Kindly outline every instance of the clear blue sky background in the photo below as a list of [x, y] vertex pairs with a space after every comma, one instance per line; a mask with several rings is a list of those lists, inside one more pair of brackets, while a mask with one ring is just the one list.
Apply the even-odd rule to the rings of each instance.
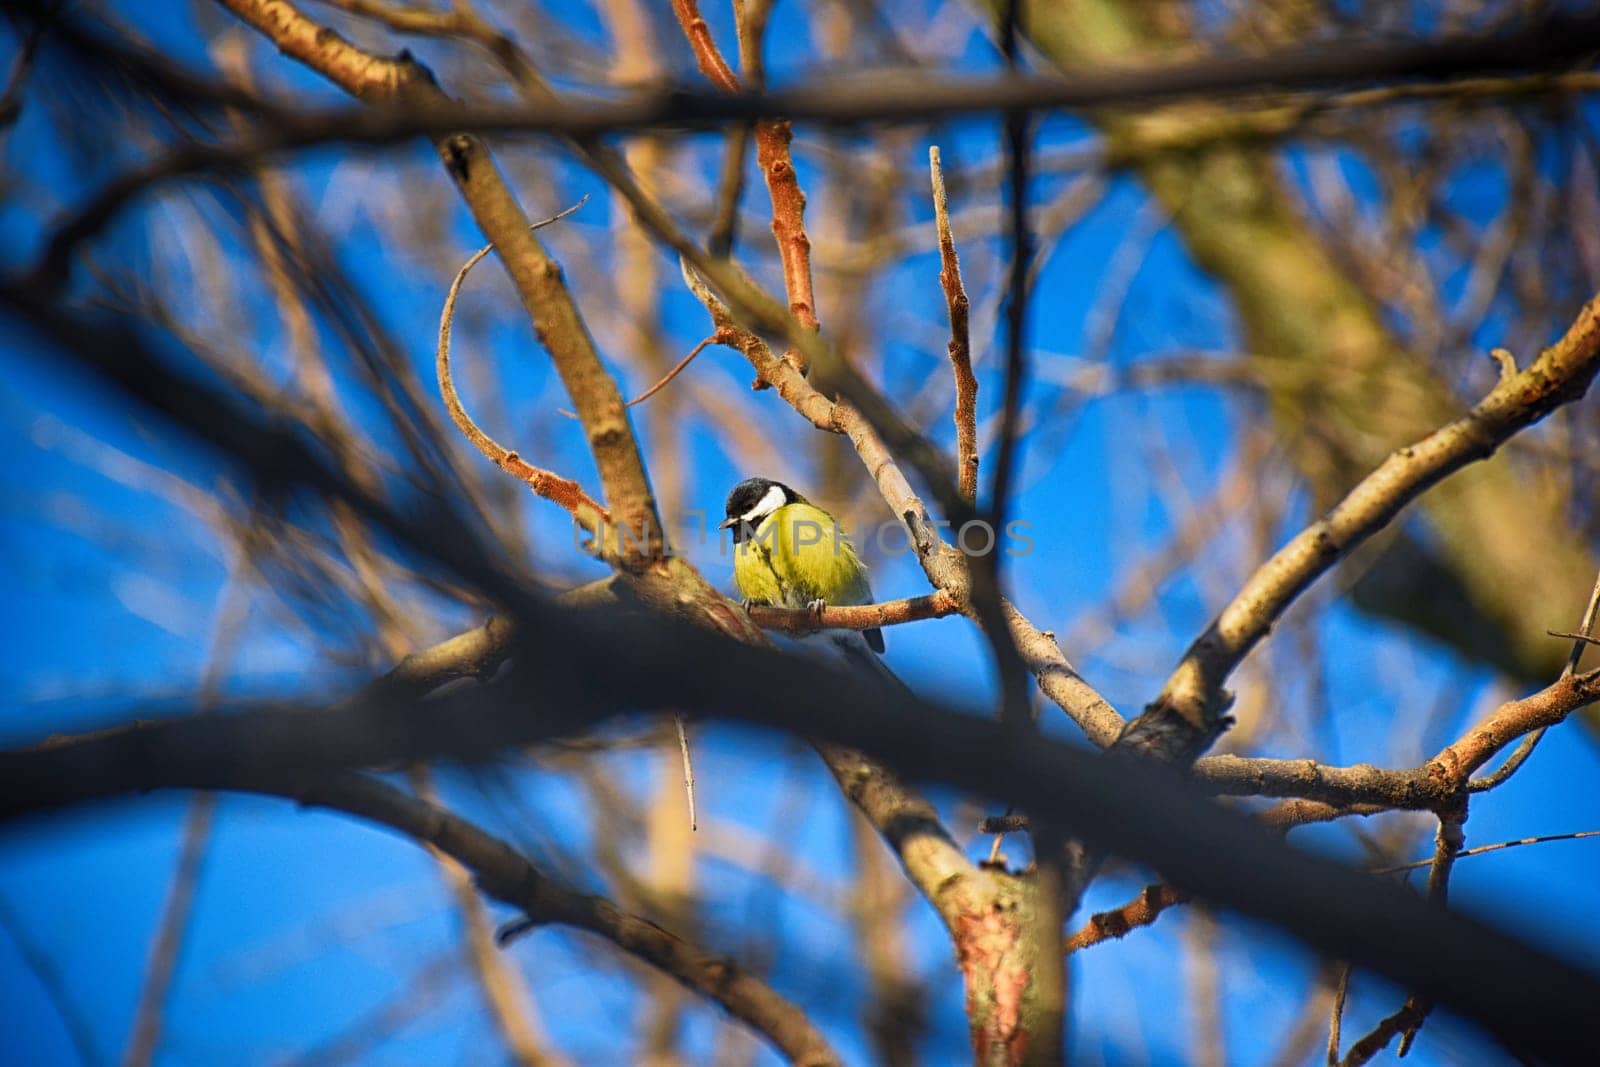
[[[120, 719], [129, 692], [171, 697], [194, 690], [229, 569], [215, 537], [185, 513], [80, 463], [74, 427], [152, 464], [212, 485], [223, 472], [67, 372], [25, 336], [0, 343], [0, 453], [10, 457], [0, 481], [0, 569], [7, 590], [0, 622], [0, 740], [9, 745]], [[455, 918], [431, 861], [408, 842], [354, 821], [254, 798], [223, 797], [169, 1011], [161, 1063], [276, 1062], [313, 1052], [454, 949]], [[0, 897], [8, 927], [45, 955], [106, 1061], [123, 1048], [176, 853], [187, 797], [157, 796], [0, 829]], [[1172, 532], [1130, 434], [1158, 425], [1183, 444], [1181, 475], [1203, 500], [1229, 457], [1234, 404], [1197, 388], [1088, 401], [1050, 447], [1031, 450], [1012, 511], [1032, 523], [1037, 551], [1010, 564], [1020, 607], [1041, 626], [1064, 632], [1113, 589], [1115, 575]], [[1352, 762], [1379, 758], [1417, 710], [1391, 684], [1404, 674], [1407, 696], [1448, 694], [1455, 728], [1492, 696], [1488, 672], [1334, 605], [1323, 624], [1336, 743], [1262, 752]], [[728, 864], [705, 858], [698, 874], [719, 947], [738, 953], [748, 934], [773, 940], [772, 982], [810, 1008], [852, 1062], [870, 1055], [856, 1015], [864, 979], [850, 964], [849, 930], [802, 895], [787, 896]], [[1181, 949], [1186, 919], [1170, 915], [1155, 928], [1075, 957], [1074, 1046], [1083, 1062], [1173, 1062], [1191, 1057]], [[765, 834], [784, 818], [792, 848], [826, 884], [845, 876], [849, 839], [841, 801], [821, 768], [782, 740], [719, 729], [697, 741], [701, 803], [710, 816]], [[1594, 893], [1600, 846], [1577, 841], [1463, 861], [1453, 880], [1452, 899], [1574, 959], [1600, 960]], [[557, 1047], [580, 1063], [616, 1062], [640, 1005], [625, 967], [596, 941], [543, 929], [509, 950], [533, 982], [540, 1014]], [[1261, 1064], [1300, 1007], [1314, 962], [1282, 936], [1226, 919], [1220, 953], [1230, 1063]], [[1526, 772], [1472, 810], [1468, 843], [1600, 827], [1597, 748], [1577, 728], [1553, 731]], [[1162, 232], [1141, 264], [1109, 356], [1114, 362], [1178, 346], [1228, 349], [1234, 330], [1224, 300]], [[1038, 284], [1030, 337], [1044, 359], [1080, 352], [1100, 279], [1140, 216], [1138, 189], [1123, 183], [1051, 255]], [[1192, 580], [1166, 590], [1161, 619], [1122, 631], [1107, 647], [1066, 651], [1124, 712], [1138, 708], [1217, 604]], [[347, 265], [429, 381], [434, 320], [448, 279], [400, 261], [359, 224], [343, 248]], [[493, 1062], [499, 1047], [471, 984], [455, 971], [442, 994], [366, 1057], [380, 1063]], [[979, 704], [988, 690], [988, 664], [966, 623], [947, 619], [895, 630], [888, 662], [915, 686]], [[0, 1062], [72, 1062], [66, 1029], [15, 939], [0, 931]], [[486, 803], [471, 781], [450, 772], [443, 789], [464, 811], [514, 839], [541, 833], [576, 852], [590, 829], [581, 792], [560, 775], [525, 780], [521, 791], [536, 828]], [[342, 681], [299, 640], [255, 616], [228, 691], [325, 691]], [[933, 1063], [966, 1057], [960, 986], [946, 939], [928, 909], [916, 905], [912, 955], [936, 995], [926, 1048]], [[96, 187], [114, 161], [68, 159], [44, 137], [45, 115], [31, 107], [6, 143], [7, 167], [27, 169], [65, 203]], [[557, 384], [525, 332], [502, 329], [495, 357], [515, 413], [547, 410]], [[690, 437], [692, 506], [716, 513], [727, 485], [752, 472], [705, 434]], [[0, 203], [0, 245], [7, 270], [30, 262], [45, 222], [36, 203]], [[1440, 1064], [1495, 1057], [1465, 1026], [1435, 1020], [1424, 1031], [1413, 1061]], [[163, 256], [161, 206], [135, 211], [101, 246], [125, 255]], [[908, 344], [886, 354], [891, 394], [946, 372], [941, 348]], [[934, 256], [917, 257], [875, 298], [884, 306], [935, 306]], [[1346, 1033], [1357, 1033], [1396, 1006], [1402, 991], [1358, 975]], [[947, 158], [987, 156], [996, 141], [992, 125], [972, 122], [942, 132]], [[552, 465], [593, 482], [577, 428], [551, 427]], [[875, 580], [881, 598], [926, 590], [911, 560], [879, 560]], [[597, 194], [554, 244], [604, 238], [609, 199]], [[780, 443], [810, 432], [769, 392], [752, 403]], [[685, 295], [670, 300], [672, 338], [685, 349], [704, 332], [703, 314]], [[195, 63], [204, 59], [190, 28], [147, 23], [152, 39]], [[800, 62], [781, 42], [801, 39], [790, 5], [777, 6], [776, 76]], [[1129, 871], [1098, 884], [1086, 906], [1119, 904], [1145, 877]], [[957, 834], [979, 851], [974, 810], [935, 790]], [[557, 513], [529, 502], [537, 542], [559, 546], [568, 535]], [[749, 370], [718, 355], [693, 370], [742, 391]], [[639, 755], [615, 757], [640, 796], [648, 796], [657, 764]], [[687, 1048], [706, 1053], [716, 1034], [712, 1009], [692, 1010]], [[1358, 856], [1345, 830], [1305, 830], [1296, 840]], [[1488, 172], [1460, 190], [1494, 212], [1505, 191]], [[323, 153], [296, 166], [303, 188], [319, 189], [334, 161]], [[713, 545], [688, 545], [691, 559], [722, 582], [728, 566]], [[446, 182], [420, 147], [396, 149], [427, 181]], [[1082, 134], [1070, 121], [1050, 119], [1039, 143], [1063, 144]], [[602, 190], [563, 163], [561, 196]], [[984, 414], [1000, 395], [993, 359], [981, 365]], [[476, 299], [511, 301], [488, 263]], [[463, 254], [480, 240], [459, 211], [450, 229]], [[358, 202], [321, 200], [326, 218], [361, 217]], [[800, 812], [779, 812], [784, 785], [806, 787]], [[1037, 200], [1060, 193], [1062, 178], [1036, 182]], [[1045, 381], [1029, 397], [1048, 409], [1057, 392]], [[337, 97], [295, 73], [289, 79], [331, 102]], [[571, 561], [574, 577], [599, 574], [596, 564]], [[975, 49], [972, 67], [994, 63]]]

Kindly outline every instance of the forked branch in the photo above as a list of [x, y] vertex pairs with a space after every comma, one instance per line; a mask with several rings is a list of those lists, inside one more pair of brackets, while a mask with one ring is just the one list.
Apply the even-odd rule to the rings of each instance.
[[1412, 501], [1457, 469], [1491, 456], [1504, 441], [1560, 406], [1583, 396], [1600, 367], [1600, 296], [1585, 304], [1564, 336], [1519, 373], [1505, 376], [1469, 413], [1411, 445], [1397, 449], [1322, 518], [1305, 529], [1255, 571], [1207, 630], [1192, 644], [1155, 701], [1129, 728], [1125, 745], [1162, 759], [1192, 759], [1223, 727], [1228, 698], [1223, 688], [1226, 679], [1300, 594], [1350, 552], [1388, 524]]

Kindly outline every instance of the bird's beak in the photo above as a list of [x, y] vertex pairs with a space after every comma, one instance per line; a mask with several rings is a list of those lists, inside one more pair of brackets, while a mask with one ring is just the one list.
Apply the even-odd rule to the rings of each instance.
[[731, 517], [724, 520], [718, 527], [718, 530], [729, 529], [739, 524], [740, 519]]

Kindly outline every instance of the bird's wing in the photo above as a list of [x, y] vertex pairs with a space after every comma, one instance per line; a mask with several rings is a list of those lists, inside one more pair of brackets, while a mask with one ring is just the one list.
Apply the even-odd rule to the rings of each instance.
[[765, 544], [752, 540], [746, 540], [735, 546], [734, 575], [735, 584], [742, 598], [748, 602], [766, 604], [785, 605], [785, 595], [778, 575], [774, 569], [770, 552]]

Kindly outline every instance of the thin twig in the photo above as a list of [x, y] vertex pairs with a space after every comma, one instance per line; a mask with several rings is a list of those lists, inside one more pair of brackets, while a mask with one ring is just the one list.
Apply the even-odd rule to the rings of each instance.
[[1492, 454], [1499, 445], [1554, 410], [1581, 397], [1600, 368], [1600, 298], [1587, 301], [1565, 333], [1515, 377], [1501, 381], [1466, 414], [1389, 455], [1324, 516], [1301, 531], [1253, 573], [1233, 599], [1191, 645], [1158, 696], [1121, 736], [1120, 747], [1156, 758], [1189, 762], [1227, 727], [1225, 680], [1301, 593], [1339, 561], [1385, 527], [1420, 495], [1449, 475]]
[[[1439, 814], [1435, 854], [1429, 871], [1427, 896], [1430, 903], [1441, 908], [1447, 907], [1449, 881], [1456, 860], [1464, 844], [1464, 825], [1468, 816], [1468, 801], [1464, 796], [1458, 804]], [[1399, 1056], [1405, 1056], [1433, 1005], [1432, 999], [1413, 993], [1406, 1001], [1406, 1007], [1413, 1010], [1413, 1017], [1404, 1030], [1397, 1051]]]
[[146, 976], [142, 984], [139, 1002], [122, 1062], [127, 1067], [141, 1067], [152, 1062], [160, 1040], [166, 1003], [192, 913], [202, 864], [211, 840], [217, 793], [201, 791], [191, 798], [184, 823], [179, 859], [171, 881], [158, 930], [150, 950]]
[[48, 1003], [55, 1011], [80, 1062], [86, 1067], [95, 1067], [103, 1061], [95, 1045], [94, 1030], [90, 1018], [74, 1000], [74, 992], [64, 978], [57, 963], [43, 947], [34, 941], [29, 927], [4, 898], [0, 898], [0, 928], [11, 940], [22, 967], [33, 976]]
[[[993, 476], [990, 507], [994, 526], [1000, 529], [1011, 484], [1018, 443], [1017, 427], [1027, 370], [1026, 357], [1027, 304], [1030, 293], [1028, 273], [1032, 242], [1028, 214], [1028, 194], [1030, 155], [1027, 112], [1014, 109], [1005, 116], [1005, 142], [1008, 159], [1010, 262], [1008, 268], [1006, 303], [1006, 369], [998, 453]], [[1019, 63], [1018, 0], [1006, 0], [1002, 29], [1002, 49], [1009, 72], [1015, 73]]]
[[[1597, 615], [1600, 611], [1600, 574], [1597, 574], [1596, 582], [1583, 614], [1578, 631], [1574, 633], [1556, 633], [1552, 631], [1552, 635], [1573, 640], [1574, 644], [1563, 667], [1560, 678], [1564, 680], [1573, 676], [1587, 646], [1598, 641], [1592, 636]], [[1546, 728], [1542, 728], [1527, 735], [1500, 767], [1490, 774], [1468, 782], [1465, 789], [1470, 793], [1486, 792], [1504, 783], [1526, 762], [1544, 735]]]
[[[767, 185], [772, 207], [772, 230], [778, 248], [790, 312], [803, 331], [815, 332], [819, 329], [810, 262], [810, 244], [803, 221], [806, 198], [798, 180], [791, 151], [792, 129], [788, 119], [764, 118], [756, 123], [757, 161]], [[673, 9], [703, 75], [724, 94], [743, 94], [746, 87], [721, 55], [698, 8], [698, 0], [673, 0]], [[759, 31], [765, 20], [761, 15], [755, 27], [745, 27], [746, 38], [741, 41], [741, 52], [748, 60], [758, 46], [749, 36], [752, 31]], [[784, 359], [802, 369], [806, 363], [799, 348], [791, 345]]]
[[956, 597], [947, 591], [940, 590], [930, 594], [863, 605], [845, 606], [827, 605], [820, 609], [794, 609], [765, 605], [750, 605], [747, 609], [751, 618], [759, 627], [792, 633], [804, 633], [823, 628], [866, 630], [958, 614], [962, 609]]
[[[992, 532], [1004, 529], [1014, 467], [1020, 444], [1018, 429], [1023, 389], [1027, 374], [1026, 333], [1031, 237], [1028, 212], [1029, 156], [1028, 114], [1014, 109], [1006, 114], [1004, 137], [1008, 157], [1010, 241], [1006, 307], [1006, 362], [997, 456], [991, 483], [987, 521]], [[990, 644], [1001, 689], [1001, 720], [1023, 730], [1033, 726], [1029, 697], [1028, 673], [1004, 616], [1000, 572], [1004, 553], [989, 552], [970, 558], [971, 600], [975, 615]], [[1006, 0], [1002, 25], [1002, 49], [1009, 73], [1016, 74], [1020, 58], [1018, 26], [1020, 0]]]
[[[648, 400], [668, 384], [682, 371], [706, 348], [717, 341], [716, 335], [712, 335], [701, 341], [684, 357], [661, 378], [644, 392], [624, 404], [624, 408], [631, 408]], [[565, 409], [559, 409], [561, 414], [577, 419], [576, 413]]]
[[1342, 1018], [1346, 1003], [1350, 980], [1353, 967], [1348, 963], [1344, 963], [1341, 968], [1330, 1013], [1329, 1031], [1326, 1060], [1328, 1067], [1335, 1067], [1339, 1061], [1339, 1052], [1342, 1042]]
[[[706, 246], [713, 256], [726, 259], [732, 256], [738, 233], [738, 212], [745, 188], [745, 163], [754, 127], [752, 123], [732, 125], [727, 134], [715, 210]], [[735, 0], [734, 8], [741, 66], [751, 88], [761, 89], [765, 83], [762, 47], [771, 6], [770, 0]]]
[[[159, 1051], [167, 1003], [193, 913], [203, 864], [212, 841], [218, 797], [215, 792], [201, 791], [191, 798], [185, 815], [179, 853], [157, 929], [150, 946], [145, 973], [123, 1057], [124, 1067], [141, 1067], [152, 1062]], [[250, 600], [246, 581], [252, 572], [253, 526], [241, 527], [212, 621], [206, 660], [196, 701], [199, 714], [209, 714], [219, 699], [229, 665], [237, 650], [240, 626], [248, 612]]]
[[681, 714], [673, 715], [681, 758], [690, 831], [697, 831], [697, 822], [695, 798], [695, 782], [685, 720]]
[[940, 281], [945, 295], [951, 334], [948, 349], [956, 391], [954, 418], [957, 432], [957, 464], [958, 490], [969, 503], [975, 503], [978, 467], [980, 462], [977, 446], [976, 403], [978, 384], [972, 369], [969, 324], [970, 303], [961, 278], [959, 260], [951, 229], [948, 202], [939, 146], [930, 146], [929, 155], [932, 187], [941, 263]]
[[751, 134], [751, 126], [746, 123], [732, 127], [727, 137], [719, 180], [716, 206], [707, 241], [707, 248], [712, 256], [725, 259], [733, 255], [738, 232], [738, 214], [745, 186], [745, 165]]
[[[452, 420], [468, 440], [489, 460], [530, 487], [536, 494], [557, 504], [569, 512], [588, 532], [595, 533], [603, 522], [609, 521], [609, 513], [585, 492], [578, 483], [527, 463], [517, 453], [502, 446], [480, 428], [465, 410], [453, 383], [449, 353], [452, 318], [456, 301], [468, 273], [495, 247], [491, 244], [479, 250], [460, 268], [448, 290], [441, 315], [436, 358], [436, 372], [442, 397]], [[534, 224], [534, 229], [562, 219], [582, 206], [584, 199], [563, 212]]]
[[[1396, 1056], [1404, 1057], [1434, 1005], [1432, 999], [1413, 992], [1399, 1010], [1387, 1017], [1353, 1045], [1341, 1063], [1345, 1067], [1357, 1067], [1370, 1061], [1398, 1034], [1400, 1040]], [[1429, 862], [1430, 870], [1427, 888], [1427, 899], [1430, 904], [1442, 908], [1447, 905], [1449, 877], [1464, 840], [1463, 826], [1468, 814], [1467, 799], [1463, 796], [1454, 806], [1439, 813], [1434, 856]]]
[[1278, 1048], [1271, 1058], [1265, 1061], [1268, 1067], [1301, 1067], [1314, 1062], [1314, 1049], [1321, 1049], [1326, 1043], [1328, 1007], [1333, 998], [1337, 964], [1325, 961], [1318, 969], [1316, 988], [1305, 997], [1296, 1020], [1283, 1031], [1283, 1036]]
[[708, 24], [699, 11], [697, 0], [672, 0], [673, 10], [695, 57], [697, 65], [703, 76], [722, 92], [733, 94], [741, 92], [743, 87], [738, 76], [727, 63], [710, 32]]
[[[431, 844], [426, 849], [434, 860], [461, 920], [463, 957], [473, 971], [490, 1017], [503, 1040], [508, 1057], [521, 1067], [555, 1067], [544, 1047], [532, 1007], [532, 995], [522, 974], [508, 957], [497, 951], [492, 921], [476, 889], [471, 872], [455, 859]], [[428, 804], [443, 808], [427, 765], [418, 764], [411, 768], [408, 776], [417, 797]]]
[[[1600, 830], [1590, 830], [1515, 839], [1463, 850], [1454, 857], [1460, 859], [1506, 849], [1528, 845], [1600, 837]], [[1372, 874], [1394, 874], [1430, 866], [1435, 862], [1432, 858], [1405, 864], [1372, 870]]]
[[1084, 925], [1065, 940], [1064, 949], [1069, 953], [1112, 939], [1119, 939], [1134, 929], [1154, 923], [1161, 913], [1174, 906], [1191, 900], [1190, 895], [1167, 883], [1153, 883], [1145, 886], [1134, 899], [1117, 908], [1091, 915]]
[[1189, 913], [1182, 935], [1182, 969], [1188, 989], [1189, 1015], [1192, 1021], [1191, 1060], [1195, 1067], [1225, 1067], [1229, 1046], [1224, 1007], [1223, 982], [1220, 972], [1220, 926], [1216, 912], [1198, 903]]

